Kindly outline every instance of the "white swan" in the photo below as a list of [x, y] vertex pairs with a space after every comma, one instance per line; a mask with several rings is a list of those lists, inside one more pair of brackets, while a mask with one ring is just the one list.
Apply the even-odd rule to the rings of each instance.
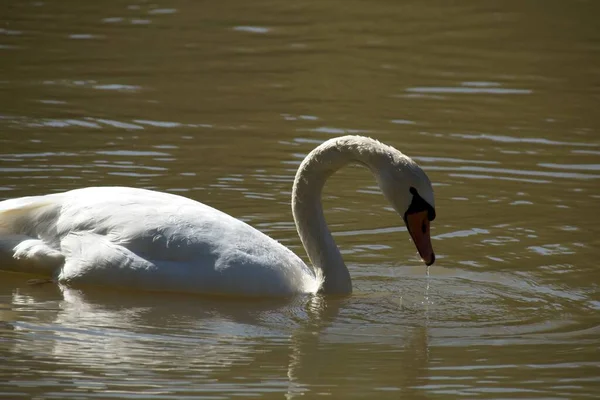
[[18, 198], [0, 202], [0, 269], [46, 275], [64, 283], [118, 286], [151, 290], [251, 296], [287, 296], [298, 293], [350, 294], [352, 290], [350, 275], [326, 224], [320, 198], [324, 183], [336, 170], [349, 163], [362, 164], [370, 169], [386, 197], [404, 220], [421, 257], [430, 266], [435, 260], [429, 233], [429, 222], [435, 218], [433, 189], [427, 175], [415, 162], [394, 148], [369, 138], [357, 136], [345, 136], [326, 141], [311, 152], [300, 165], [293, 184], [292, 208], [297, 230], [314, 269], [309, 268], [302, 260], [286, 247], [245, 223], [211, 207], [181, 196], [140, 189], [121, 187], [90, 187], [57, 194]]

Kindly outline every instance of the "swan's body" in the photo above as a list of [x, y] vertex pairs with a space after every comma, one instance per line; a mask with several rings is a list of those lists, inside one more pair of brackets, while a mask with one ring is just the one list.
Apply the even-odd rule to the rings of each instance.
[[[290, 250], [245, 223], [211, 207], [180, 196], [141, 189], [121, 187], [92, 187], [56, 194], [10, 200], [0, 203], [1, 218], [10, 218], [19, 229], [17, 236], [3, 235], [2, 242], [12, 241], [6, 250], [12, 249], [18, 271], [50, 275], [55, 274], [59, 281], [100, 285], [114, 285], [156, 290], [209, 293], [240, 293], [250, 295], [275, 295], [297, 292], [311, 292], [318, 288], [314, 273]], [[0, 259], [3, 265], [9, 264]]]
[[[431, 185], [424, 172], [411, 160], [396, 150], [371, 139], [354, 136], [346, 136], [325, 142], [310, 153], [299, 168], [293, 187], [292, 204], [297, 230], [315, 269], [310, 268], [290, 250], [247, 224], [211, 207], [177, 195], [124, 187], [91, 187], [62, 193], [0, 201], [0, 269], [51, 276], [61, 282], [136, 288], [150, 290], [256, 296], [284, 296], [299, 293], [350, 293], [352, 289], [349, 273], [326, 225], [320, 201], [321, 190], [325, 181], [333, 172], [349, 162], [356, 162], [366, 165], [373, 171], [384, 193], [399, 212], [404, 213], [417, 203], [415, 215], [427, 211], [430, 220], [434, 205]], [[433, 263], [434, 257], [416, 238], [415, 242], [428, 263]], [[419, 193], [416, 197], [409, 194], [409, 188]], [[425, 240], [430, 244], [428, 231]]]

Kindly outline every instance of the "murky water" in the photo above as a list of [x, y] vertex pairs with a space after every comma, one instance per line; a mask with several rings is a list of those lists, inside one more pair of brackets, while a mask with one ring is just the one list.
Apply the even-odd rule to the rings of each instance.
[[432, 231], [438, 260], [428, 275], [418, 260], [401, 221], [386, 204], [367, 170], [349, 167], [332, 178], [325, 191], [326, 215], [354, 279], [355, 294], [348, 298], [303, 297], [285, 301], [242, 301], [62, 287], [26, 285], [28, 277], [0, 272], [0, 396], [8, 398], [272, 398], [331, 395], [335, 398], [589, 398], [599, 396], [600, 299], [598, 270], [600, 175], [600, 39], [598, 2], [423, 2], [301, 1], [140, 2], [8, 1], [0, 5], [0, 198], [8, 198], [95, 185], [126, 185], [176, 192], [215, 206], [254, 225], [305, 257], [292, 223], [289, 199], [293, 174], [303, 156], [321, 141], [344, 133], [369, 134], [415, 157], [435, 183], [437, 215]]

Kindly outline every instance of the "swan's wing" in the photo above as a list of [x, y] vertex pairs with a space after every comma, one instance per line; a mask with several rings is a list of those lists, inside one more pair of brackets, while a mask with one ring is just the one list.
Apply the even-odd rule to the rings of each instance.
[[[94, 247], [93, 240], [82, 240], [92, 233], [97, 238], [103, 237], [109, 243], [125, 248], [146, 260], [184, 262], [205, 261], [208, 255], [222, 253], [226, 248], [250, 245], [253, 240], [263, 242], [268, 239], [244, 223], [222, 212], [198, 202], [179, 196], [140, 189], [113, 187], [93, 187], [57, 194], [0, 201], [0, 249], [5, 256], [35, 259], [42, 255], [41, 244], [45, 245], [45, 251], [54, 250], [66, 254], [68, 248], [81, 248], [82, 242]], [[74, 237], [81, 238], [79, 246], [72, 246]], [[21, 243], [20, 252], [15, 247]]]
[[60, 208], [60, 203], [55, 200], [54, 195], [46, 196], [33, 196], [7, 200], [0, 202], [0, 236], [18, 233], [27, 233], [46, 228], [48, 224], [54, 224]]
[[25, 235], [15, 234], [0, 234], [0, 259], [1, 269], [17, 272], [29, 273], [50, 276], [55, 273], [56, 270], [61, 267], [64, 261], [64, 256], [58, 251], [50, 246], [42, 240]]
[[258, 296], [275, 295], [286, 295], [299, 291], [315, 291], [319, 288], [309, 274], [299, 274], [299, 269], [289, 268], [274, 268], [276, 264], [265, 264], [264, 255], [254, 255], [242, 250], [228, 249], [217, 254], [196, 254], [194, 262], [179, 261], [160, 259], [154, 260], [143, 258], [128, 248], [118, 244], [101, 235], [80, 232], [67, 235], [60, 244], [65, 257], [65, 263], [58, 277], [58, 281], [78, 285], [84, 284], [136, 288], [147, 290]]
[[2, 269], [50, 276], [64, 261], [62, 254], [52, 245], [53, 241], [47, 233], [55, 223], [60, 207], [50, 196], [35, 196], [8, 200], [0, 202], [0, 261]]
[[229, 240], [233, 240], [235, 232], [243, 223], [224, 213], [201, 203], [176, 195], [129, 188], [90, 188], [68, 192], [69, 196], [64, 199], [56, 224], [56, 235], [62, 239], [73, 233], [92, 233], [128, 250], [147, 260], [187, 262], [204, 259], [205, 255], [215, 252], [220, 243], [229, 235]]
[[142, 258], [128, 249], [112, 242], [104, 236], [89, 232], [74, 232], [69, 234], [61, 240], [61, 250], [65, 257], [65, 263], [58, 277], [59, 281], [81, 283], [87, 283], [101, 285], [113, 284], [117, 281], [120, 286], [129, 286], [138, 281], [141, 275], [151, 273], [156, 267], [149, 261]]

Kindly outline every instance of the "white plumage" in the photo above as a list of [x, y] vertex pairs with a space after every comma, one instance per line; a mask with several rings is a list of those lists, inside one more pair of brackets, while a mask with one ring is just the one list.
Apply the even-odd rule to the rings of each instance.
[[[330, 140], [313, 151], [299, 169], [294, 185], [294, 215], [299, 233], [315, 269], [310, 268], [296, 255], [284, 246], [243, 222], [209, 206], [177, 195], [127, 187], [92, 187], [54, 194], [13, 199], [0, 202], [0, 269], [45, 275], [66, 283], [114, 286], [151, 290], [251, 296], [284, 296], [299, 293], [313, 293], [322, 288], [329, 292], [346, 293], [351, 291], [350, 278], [324, 220], [320, 200], [321, 187], [327, 177], [343, 164], [353, 161], [370, 164], [379, 181], [391, 171], [427, 192], [433, 203], [433, 194], [428, 178], [417, 165], [394, 149], [367, 138], [350, 136]], [[379, 174], [373, 168], [387, 151], [402, 155], [402, 166], [389, 157], [389, 168], [378, 167]], [[382, 185], [387, 197], [394, 202], [396, 196]], [[330, 281], [329, 290], [324, 281]]]

